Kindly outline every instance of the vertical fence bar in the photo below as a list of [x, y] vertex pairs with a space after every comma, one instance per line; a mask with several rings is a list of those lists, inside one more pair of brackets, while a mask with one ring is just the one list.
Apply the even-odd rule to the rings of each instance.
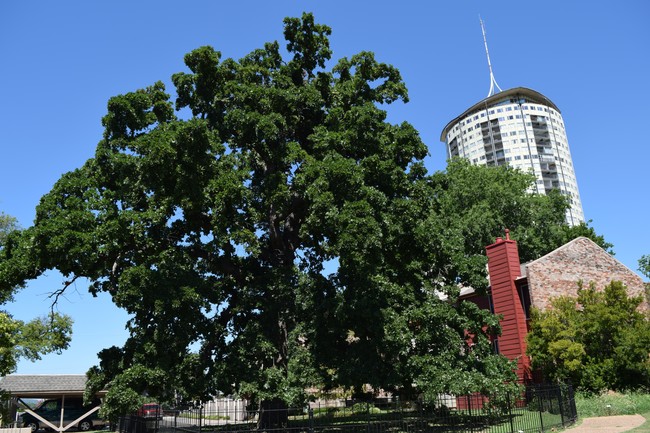
[[540, 398], [540, 393], [541, 389], [538, 389], [536, 395], [537, 393], [538, 407], [539, 409], [540, 421], [541, 430], [543, 433], [544, 429], [543, 413], [544, 405], [544, 400]]
[[509, 391], [506, 395], [506, 402], [508, 407], [508, 411], [509, 421], [511, 427], [511, 431], [514, 432], [514, 420], [513, 405], [511, 404], [511, 400], [510, 398], [511, 396]]
[[308, 409], [308, 420], [309, 433], [313, 433], [314, 431], [314, 417], [313, 410], [310, 406]]
[[558, 404], [560, 413], [561, 421], [561, 423], [563, 427], [565, 426], [564, 407], [563, 408], [564, 404], [563, 394], [561, 386], [558, 386], [557, 393]]
[[473, 426], [472, 407], [471, 409], [472, 404], [471, 399], [471, 395], [468, 394], [466, 397], [467, 404], [469, 417], [469, 422], [470, 432], [473, 432]]
[[367, 433], [370, 433], [370, 403], [368, 402], [366, 402], [366, 410], [367, 420], [366, 429]]

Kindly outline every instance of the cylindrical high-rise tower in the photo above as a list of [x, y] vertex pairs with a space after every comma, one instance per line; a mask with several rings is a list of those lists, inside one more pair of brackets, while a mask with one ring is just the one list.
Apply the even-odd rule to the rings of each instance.
[[558, 107], [542, 94], [528, 88], [518, 87], [494, 94], [477, 103], [446, 125], [441, 135], [441, 139], [447, 146], [447, 157], [458, 156], [468, 159], [472, 164], [493, 166], [506, 164], [535, 174], [536, 180], [536, 192], [544, 194], [553, 189], [558, 189], [569, 199], [570, 205], [566, 216], [568, 224], [575, 225], [585, 221], [563, 120]]

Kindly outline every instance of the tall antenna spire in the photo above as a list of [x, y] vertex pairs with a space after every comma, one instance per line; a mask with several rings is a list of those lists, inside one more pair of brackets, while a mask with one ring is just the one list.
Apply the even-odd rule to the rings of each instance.
[[489, 97], [495, 94], [495, 86], [500, 91], [502, 91], [495, 78], [493, 72], [489, 54], [485, 31], [483, 22], [480, 16], [479, 16], [482, 32], [484, 43], [487, 59], [489, 69], [490, 77], [490, 88], [487, 97]]

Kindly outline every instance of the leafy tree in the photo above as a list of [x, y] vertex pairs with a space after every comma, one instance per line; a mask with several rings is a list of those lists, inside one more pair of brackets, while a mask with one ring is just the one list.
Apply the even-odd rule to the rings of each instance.
[[563, 240], [562, 244], [566, 243], [578, 237], [586, 237], [590, 239], [611, 255], [615, 254], [613, 250], [613, 244], [607, 242], [603, 236], [596, 233], [593, 227], [589, 226], [592, 221], [591, 219], [587, 222], [582, 222], [576, 225], [572, 226], [567, 225], [563, 226]]
[[[7, 375], [15, 370], [18, 360], [22, 357], [34, 361], [41, 359], [42, 355], [54, 352], [60, 352], [68, 347], [71, 337], [72, 320], [67, 316], [52, 312], [47, 316], [43, 316], [27, 322], [14, 319], [6, 310], [0, 310], [0, 376]], [[19, 227], [15, 218], [0, 212], [0, 262], [4, 259], [6, 247], [19, 235]], [[0, 287], [0, 306], [11, 300], [18, 287], [14, 285]]]
[[650, 386], [650, 363], [647, 358], [650, 345], [650, 322], [637, 308], [643, 301], [642, 297], [628, 297], [626, 288], [621, 282], [613, 281], [600, 292], [592, 285], [587, 288], [579, 286], [577, 297], [559, 297], [553, 300], [549, 309], [543, 312], [532, 310], [531, 330], [527, 337], [528, 353], [532, 359], [534, 368], [540, 368], [547, 378], [556, 381], [570, 380], [582, 390], [593, 392], [608, 390], [647, 390]]
[[15, 319], [5, 311], [0, 311], [0, 376], [6, 375], [14, 371], [20, 358], [24, 358], [33, 361], [40, 360], [43, 354], [58, 353], [68, 348], [72, 331], [72, 320], [69, 316], [53, 313], [26, 322]]
[[643, 273], [647, 278], [650, 278], [650, 255], [643, 255], [639, 260], [639, 271]]
[[[638, 270], [644, 275], [648, 278], [650, 278], [650, 255], [643, 255], [639, 260], [639, 266]], [[648, 302], [650, 303], [650, 282], [645, 282], [645, 295]]]
[[0, 250], [4, 246], [10, 233], [16, 231], [19, 227], [15, 218], [0, 211]]
[[384, 105], [409, 98], [397, 68], [378, 62], [368, 51], [340, 60], [326, 70], [331, 54], [328, 39], [331, 30], [308, 15], [285, 19], [286, 59], [274, 41], [238, 60], [226, 59], [209, 46], [197, 49], [184, 56], [189, 72], [174, 74], [175, 110], [184, 110], [185, 118], [178, 117], [162, 83], [109, 99], [104, 132], [94, 157], [77, 170], [63, 175], [37, 207], [36, 220], [4, 254], [8, 259], [0, 265], [0, 287], [15, 285], [48, 269], [57, 269], [70, 279], [89, 278], [91, 293], [109, 292], [115, 304], [132, 314], [126, 345], [100, 351], [100, 363], [89, 371], [89, 394], [110, 383], [105, 409], [109, 417], [136, 408], [145, 393], [163, 400], [179, 393], [188, 399], [201, 399], [220, 390], [274, 405], [302, 403], [308, 386], [352, 388], [359, 393], [364, 385], [408, 394], [415, 388], [426, 394], [495, 390], [515, 379], [510, 362], [492, 352], [488, 334], [498, 331], [498, 318], [470, 303], [457, 303], [460, 282], [480, 288], [486, 286], [484, 247], [507, 226], [518, 231], [530, 255], [552, 250], [563, 228], [566, 202], [562, 197], [528, 195], [531, 177], [507, 168], [471, 167], [467, 162], [452, 161], [447, 171], [428, 176], [422, 161], [428, 151], [411, 124], [387, 124]]
[[[446, 171], [435, 173], [429, 180], [432, 198], [437, 198], [432, 205], [437, 226], [431, 228], [431, 236], [440, 236], [436, 242], [447, 244], [455, 243], [452, 247], [452, 261], [463, 270], [462, 278], [475, 288], [484, 288], [487, 283], [484, 272], [486, 264], [485, 247], [495, 241], [495, 237], [503, 234], [505, 227], [510, 230], [512, 238], [517, 240], [520, 258], [524, 262], [536, 259], [579, 236], [586, 236], [608, 251], [612, 247], [586, 223], [574, 226], [566, 224], [565, 213], [569, 206], [568, 201], [555, 189], [548, 195], [528, 194], [535, 181], [535, 176], [507, 166], [494, 167], [474, 166], [464, 159], [458, 158], [449, 161]], [[449, 264], [440, 261], [435, 263], [436, 267], [443, 268]], [[472, 276], [478, 277], [473, 281]]]

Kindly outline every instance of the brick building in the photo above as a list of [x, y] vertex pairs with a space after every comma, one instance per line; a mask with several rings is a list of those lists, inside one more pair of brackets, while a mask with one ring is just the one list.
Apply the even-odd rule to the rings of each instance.
[[630, 296], [644, 295], [645, 302], [639, 307], [644, 311], [649, 311], [648, 300], [645, 296], [644, 282], [638, 275], [613, 257], [588, 238], [579, 237], [540, 258], [524, 264], [520, 263], [516, 240], [509, 239], [509, 233], [506, 229], [506, 238], [497, 238], [495, 243], [486, 247], [490, 285], [487, 296], [479, 296], [471, 291], [465, 291], [464, 299], [503, 316], [501, 321], [502, 335], [494, 341], [498, 351], [510, 359], [516, 359], [518, 363], [518, 375], [521, 382], [532, 382], [530, 362], [525, 355], [526, 349], [525, 337], [529, 329], [530, 308], [535, 307], [543, 310], [549, 306], [550, 299], [562, 295], [577, 296], [578, 280], [586, 286], [593, 282], [597, 289], [602, 289], [613, 280], [621, 281], [627, 288]]

